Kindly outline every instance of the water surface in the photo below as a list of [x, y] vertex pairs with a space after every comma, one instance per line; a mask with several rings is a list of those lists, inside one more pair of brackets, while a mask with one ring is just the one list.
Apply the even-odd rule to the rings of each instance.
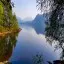
[[1, 48], [0, 53], [0, 59], [4, 59], [2, 60], [0, 60], [0, 62], [6, 61], [6, 60], [12, 63], [13, 64], [33, 64], [33, 60], [34, 62], [33, 58], [38, 54], [38, 55], [42, 55], [43, 61], [44, 64], [48, 64], [47, 61], [51, 61], [51, 63], [54, 59], [55, 60], [59, 59], [59, 56], [58, 51], [54, 51], [54, 46], [51, 46], [47, 41], [46, 43], [45, 35], [43, 34], [37, 34], [37, 33], [34, 28], [25, 26], [21, 26], [22, 28], [22, 29], [18, 34], [17, 36], [17, 34], [9, 35], [5, 37], [0, 39], [0, 50]]

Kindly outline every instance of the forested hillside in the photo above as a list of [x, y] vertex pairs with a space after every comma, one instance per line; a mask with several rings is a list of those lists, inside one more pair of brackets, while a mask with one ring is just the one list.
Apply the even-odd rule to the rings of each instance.
[[0, 0], [0, 32], [8, 31], [13, 30], [17, 30], [18, 29], [18, 25], [16, 17], [16, 15], [12, 13], [12, 7], [14, 7], [14, 4], [10, 1], [12, 0]]

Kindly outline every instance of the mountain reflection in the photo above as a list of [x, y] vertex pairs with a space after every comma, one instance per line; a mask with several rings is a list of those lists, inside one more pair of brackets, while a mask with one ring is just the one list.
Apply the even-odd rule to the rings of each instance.
[[17, 42], [16, 36], [17, 38], [18, 33], [11, 33], [13, 34], [9, 34], [3, 37], [0, 37], [0, 62], [3, 62], [8, 61], [12, 54], [12, 52], [14, 48], [16, 45], [16, 40]]

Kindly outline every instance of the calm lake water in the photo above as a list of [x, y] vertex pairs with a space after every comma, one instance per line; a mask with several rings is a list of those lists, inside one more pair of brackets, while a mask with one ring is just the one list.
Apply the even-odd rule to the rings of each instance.
[[37, 60], [37, 57], [35, 56], [39, 55], [40, 57], [40, 54], [43, 60], [43, 64], [48, 64], [47, 61], [51, 61], [52, 63], [53, 60], [57, 60], [60, 59], [60, 55], [59, 54], [61, 53], [57, 53], [60, 51], [56, 50], [58, 51], [54, 51], [54, 43], [51, 47], [51, 44], [47, 42], [46, 41], [45, 35], [43, 34], [37, 34], [37, 33], [34, 28], [25, 26], [21, 26], [22, 30], [17, 34], [8, 35], [5, 37], [1, 37], [0, 40], [0, 62], [2, 62], [7, 61], [7, 60], [13, 64], [35, 64], [32, 62]]

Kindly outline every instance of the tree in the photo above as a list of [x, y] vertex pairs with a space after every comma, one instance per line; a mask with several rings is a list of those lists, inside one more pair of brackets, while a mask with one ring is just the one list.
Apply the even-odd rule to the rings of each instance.
[[[38, 6], [40, 4], [41, 6], [40, 5], [41, 9], [41, 12], [44, 7], [45, 9], [48, 4], [50, 15], [50, 16], [47, 22], [46, 23], [45, 33], [46, 32], [45, 34], [48, 41], [52, 43], [54, 40], [57, 41], [58, 41], [58, 47], [56, 48], [61, 48], [62, 50], [62, 59], [64, 59], [64, 45], [63, 47], [64, 41], [64, 0], [37, 0]], [[41, 2], [42, 3], [40, 3], [40, 2]], [[45, 4], [46, 4], [46, 5], [45, 6]]]
[[[19, 28], [18, 25], [18, 24], [15, 14], [12, 13], [12, 7], [14, 7], [14, 3], [12, 2], [10, 1], [12, 0], [0, 0], [0, 32], [7, 31], [12, 29], [17, 30]], [[15, 23], [15, 24], [14, 25], [14, 23]]]

